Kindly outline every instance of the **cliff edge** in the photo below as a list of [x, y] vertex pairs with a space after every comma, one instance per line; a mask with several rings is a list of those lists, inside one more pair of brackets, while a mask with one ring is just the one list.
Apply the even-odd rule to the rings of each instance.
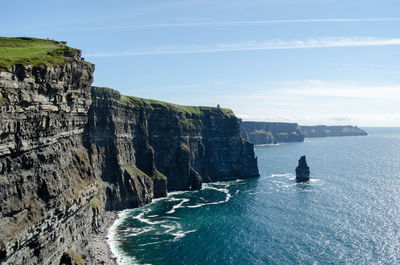
[[[254, 177], [259, 176], [253, 145], [241, 137], [239, 122], [230, 110], [206, 107], [188, 107], [157, 101], [124, 96], [112, 89], [92, 87], [94, 66], [82, 60], [80, 51], [66, 46], [64, 42], [59, 42], [28, 38], [0, 38], [0, 167], [0, 262], [6, 264], [70, 264], [82, 262], [89, 264], [114, 264], [114, 260], [93, 246], [93, 240], [105, 241], [103, 237], [98, 238], [112, 219], [112, 211], [142, 206], [150, 202], [153, 198], [166, 196], [168, 190], [185, 190], [201, 188], [202, 182]], [[23, 56], [12, 57], [13, 52], [4, 53], [4, 47], [16, 47], [25, 51]]]

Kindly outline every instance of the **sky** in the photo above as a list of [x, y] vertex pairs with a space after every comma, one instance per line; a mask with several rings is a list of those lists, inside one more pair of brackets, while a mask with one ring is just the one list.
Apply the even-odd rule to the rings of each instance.
[[400, 126], [400, 1], [396, 0], [195, 0], [53, 1], [2, 1], [0, 36], [27, 36], [67, 41], [69, 46], [81, 49], [86, 60], [96, 65], [94, 85], [111, 87], [126, 95], [151, 98], [186, 105], [220, 106], [232, 109], [237, 116], [245, 120], [295, 122], [305, 125], [325, 124], [329, 125]]

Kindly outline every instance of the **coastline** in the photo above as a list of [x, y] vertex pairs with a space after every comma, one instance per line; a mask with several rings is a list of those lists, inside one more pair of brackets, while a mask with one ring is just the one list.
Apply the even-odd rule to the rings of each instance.
[[117, 258], [113, 253], [109, 241], [108, 237], [109, 235], [109, 231], [113, 225], [119, 217], [118, 211], [105, 211], [102, 216], [103, 222], [102, 226], [98, 229], [97, 233], [93, 232], [90, 236], [90, 238], [87, 244], [89, 259], [95, 264], [104, 264], [117, 265]]

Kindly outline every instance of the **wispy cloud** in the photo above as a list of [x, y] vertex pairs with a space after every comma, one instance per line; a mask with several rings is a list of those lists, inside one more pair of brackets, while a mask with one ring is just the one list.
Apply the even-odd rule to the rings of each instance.
[[185, 46], [171, 46], [157, 47], [152, 49], [139, 51], [117, 51], [103, 52], [87, 54], [86, 57], [106, 57], [129, 56], [159, 55], [178, 54], [189, 54], [210, 53], [227, 52], [250, 51], [270, 50], [289, 49], [321, 48], [336, 47], [351, 47], [374, 46], [400, 45], [400, 38], [389, 38], [359, 37], [330, 37], [328, 38], [313, 38], [301, 40], [292, 40], [288, 41], [277, 39], [263, 42], [251, 41], [232, 43], [227, 43]]
[[320, 19], [293, 19], [271, 20], [258, 20], [236, 21], [224, 21], [202, 22], [171, 23], [146, 24], [134, 25], [122, 25], [106, 26], [94, 27], [80, 28], [80, 30], [121, 30], [134, 29], [157, 28], [167, 28], [190, 27], [198, 27], [221, 26], [244, 26], [272, 24], [279, 24], [302, 23], [334, 23], [375, 22], [400, 22], [400, 18], [340, 18]]

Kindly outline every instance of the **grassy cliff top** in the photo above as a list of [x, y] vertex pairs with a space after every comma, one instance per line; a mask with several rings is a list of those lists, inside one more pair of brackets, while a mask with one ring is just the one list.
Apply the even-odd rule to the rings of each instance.
[[219, 110], [225, 115], [231, 117], [235, 117], [235, 116], [232, 110], [224, 108], [213, 107], [195, 106], [189, 106], [174, 104], [162, 101], [150, 99], [146, 99], [137, 97], [129, 96], [121, 96], [121, 101], [127, 103], [138, 106], [147, 106], [156, 109], [161, 108], [172, 111], [180, 112], [191, 115], [201, 115], [205, 111], [214, 111]]
[[53, 65], [58, 64], [73, 60], [73, 57], [80, 53], [79, 50], [67, 46], [65, 42], [58, 42], [58, 41], [24, 37], [0, 37], [0, 71], [5, 70], [16, 64], [33, 65], [42, 65], [40, 64]]

